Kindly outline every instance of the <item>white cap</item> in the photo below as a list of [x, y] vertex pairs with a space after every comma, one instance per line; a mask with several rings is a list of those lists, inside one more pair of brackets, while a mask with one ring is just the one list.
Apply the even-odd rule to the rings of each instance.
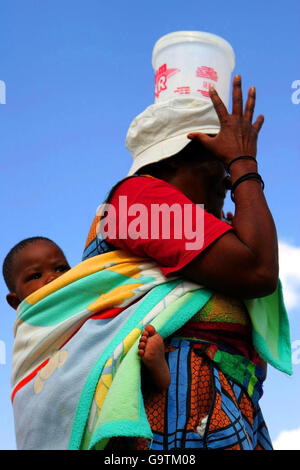
[[220, 129], [219, 120], [212, 103], [200, 99], [189, 97], [180, 97], [163, 102], [151, 105], [134, 119], [129, 128], [126, 139], [126, 147], [130, 152], [134, 160], [128, 175], [132, 175], [139, 169], [146, 165], [160, 161], [177, 153], [185, 147], [191, 140], [187, 138], [188, 134], [194, 132], [202, 132], [206, 134], [217, 134]]

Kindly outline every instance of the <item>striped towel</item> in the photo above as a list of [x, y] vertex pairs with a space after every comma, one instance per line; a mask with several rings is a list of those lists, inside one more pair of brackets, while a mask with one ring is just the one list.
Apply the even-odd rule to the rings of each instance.
[[[145, 325], [151, 323], [164, 338], [174, 333], [204, 306], [214, 292], [181, 278], [165, 278], [155, 262], [116, 250], [108, 253], [89, 258], [29, 296], [20, 304], [15, 325], [15, 341], [13, 351], [12, 394], [17, 444], [18, 449], [93, 449], [104, 448], [109, 438], [117, 435], [146, 437], [151, 439], [152, 435], [143, 404], [140, 380], [140, 359], [137, 353], [139, 336]], [[262, 357], [275, 367], [287, 373], [291, 373], [291, 352], [289, 338], [288, 322], [282, 299], [281, 285], [276, 293], [266, 298], [248, 302], [248, 308], [252, 320], [254, 345]]]

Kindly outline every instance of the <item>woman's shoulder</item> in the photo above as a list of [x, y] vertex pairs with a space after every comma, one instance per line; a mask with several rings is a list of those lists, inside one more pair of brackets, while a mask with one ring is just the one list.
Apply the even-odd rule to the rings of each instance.
[[162, 180], [152, 176], [150, 175], [144, 174], [142, 175], [135, 175], [127, 177], [122, 180], [118, 183], [118, 188], [122, 188], [122, 189], [126, 188], [141, 187], [149, 187], [162, 186], [167, 187], [165, 186], [170, 186], [168, 183]]
[[180, 191], [170, 184], [164, 181], [149, 175], [136, 175], [126, 178], [125, 178], [115, 185], [109, 196], [110, 203], [117, 197], [122, 196], [126, 196], [130, 199], [136, 200], [145, 200], [166, 199], [171, 194], [178, 193], [176, 197], [185, 196]]

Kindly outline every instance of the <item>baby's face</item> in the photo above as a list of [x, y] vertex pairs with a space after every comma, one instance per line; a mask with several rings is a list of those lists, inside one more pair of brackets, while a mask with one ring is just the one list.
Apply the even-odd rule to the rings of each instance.
[[20, 302], [33, 292], [57, 278], [70, 269], [70, 267], [62, 251], [54, 244], [50, 242], [42, 240], [39, 240], [24, 247], [16, 256], [13, 266], [13, 272], [15, 283], [15, 294]]

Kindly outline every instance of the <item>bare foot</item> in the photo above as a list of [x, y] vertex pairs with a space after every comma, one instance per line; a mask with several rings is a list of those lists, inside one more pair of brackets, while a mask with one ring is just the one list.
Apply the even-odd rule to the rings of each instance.
[[151, 325], [146, 325], [139, 342], [139, 348], [138, 353], [142, 360], [145, 365], [150, 372], [154, 380], [157, 387], [161, 389], [166, 389], [169, 387], [171, 379], [169, 368], [165, 356], [165, 352], [164, 343], [162, 337], [156, 332], [155, 328]]

